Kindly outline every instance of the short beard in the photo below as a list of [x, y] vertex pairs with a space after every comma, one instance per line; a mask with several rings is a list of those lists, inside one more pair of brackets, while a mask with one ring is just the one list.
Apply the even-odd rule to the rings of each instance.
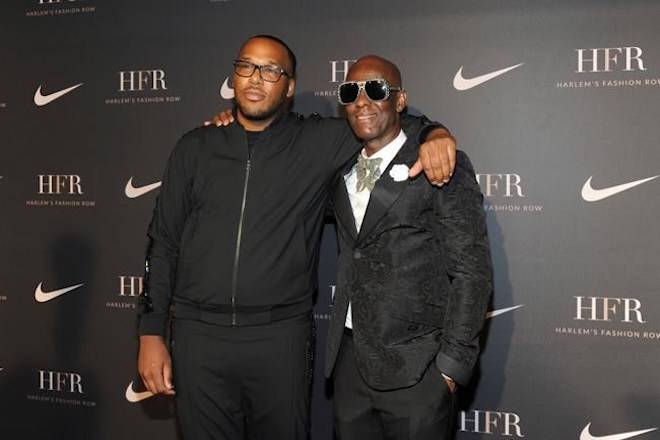
[[278, 106], [272, 108], [264, 109], [254, 112], [250, 111], [237, 102], [237, 106], [239, 110], [244, 117], [249, 120], [256, 121], [261, 121], [266, 120], [272, 117], [283, 110], [285, 107], [284, 103]]
[[244, 117], [249, 120], [256, 121], [260, 121], [267, 120], [271, 118], [279, 113], [286, 111], [290, 106], [291, 100], [285, 96], [283, 96], [283, 101], [277, 105], [271, 108], [268, 108], [255, 111], [250, 111], [244, 106], [235, 98], [235, 102], [239, 110]]

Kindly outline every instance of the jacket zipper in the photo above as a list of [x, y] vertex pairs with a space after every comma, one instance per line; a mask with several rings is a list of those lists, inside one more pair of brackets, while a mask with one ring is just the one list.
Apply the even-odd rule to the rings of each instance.
[[237, 233], [235, 256], [233, 270], [232, 295], [231, 299], [232, 311], [232, 326], [237, 326], [236, 313], [236, 298], [238, 278], [238, 273], [242, 233], [248, 185], [251, 167], [251, 156], [248, 150], [248, 158], [246, 163], [244, 184], [243, 189], [243, 193]]

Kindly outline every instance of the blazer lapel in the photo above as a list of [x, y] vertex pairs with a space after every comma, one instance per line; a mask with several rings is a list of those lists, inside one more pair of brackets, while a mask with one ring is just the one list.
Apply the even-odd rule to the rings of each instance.
[[371, 193], [368, 205], [358, 237], [358, 241], [362, 241], [379, 222], [408, 186], [410, 179], [396, 182], [389, 174], [393, 165], [404, 164], [410, 168], [414, 164], [418, 157], [418, 149], [415, 140], [409, 137], [386, 169], [381, 175]]

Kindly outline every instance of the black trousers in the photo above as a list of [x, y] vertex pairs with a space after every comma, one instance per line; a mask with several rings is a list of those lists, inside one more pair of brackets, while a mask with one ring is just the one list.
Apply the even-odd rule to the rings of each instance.
[[207, 324], [198, 321], [177, 319], [173, 325], [172, 355], [177, 414], [183, 435], [186, 440], [307, 440], [309, 435], [310, 400], [313, 348], [313, 317], [305, 315], [258, 326], [230, 327]]
[[338, 439], [343, 440], [448, 440], [452, 438], [456, 404], [456, 396], [449, 389], [441, 373], [431, 364], [420, 381], [411, 387], [387, 391], [379, 391], [369, 387], [356, 367], [352, 337], [344, 335], [341, 345], [334, 376], [334, 393], [335, 427]]

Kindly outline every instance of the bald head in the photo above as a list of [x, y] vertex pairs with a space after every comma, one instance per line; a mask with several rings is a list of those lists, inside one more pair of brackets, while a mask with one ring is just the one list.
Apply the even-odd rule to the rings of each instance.
[[374, 77], [385, 78], [391, 86], [402, 86], [401, 74], [399, 68], [392, 62], [386, 59], [376, 55], [367, 55], [358, 59], [350, 68], [347, 76], [347, 80], [355, 80], [350, 76], [355, 76], [359, 71], [361, 75], [368, 71]]
[[387, 59], [374, 55], [367, 55], [357, 60], [350, 68], [347, 75], [347, 81], [355, 81], [359, 83], [374, 80], [384, 79], [396, 91], [391, 91], [387, 99], [379, 99], [372, 101], [365, 90], [359, 90], [355, 101], [345, 106], [348, 121], [356, 136], [364, 142], [366, 154], [371, 155], [396, 138], [400, 131], [400, 114], [406, 107], [406, 91], [398, 90], [402, 85], [401, 74], [397, 66]]

